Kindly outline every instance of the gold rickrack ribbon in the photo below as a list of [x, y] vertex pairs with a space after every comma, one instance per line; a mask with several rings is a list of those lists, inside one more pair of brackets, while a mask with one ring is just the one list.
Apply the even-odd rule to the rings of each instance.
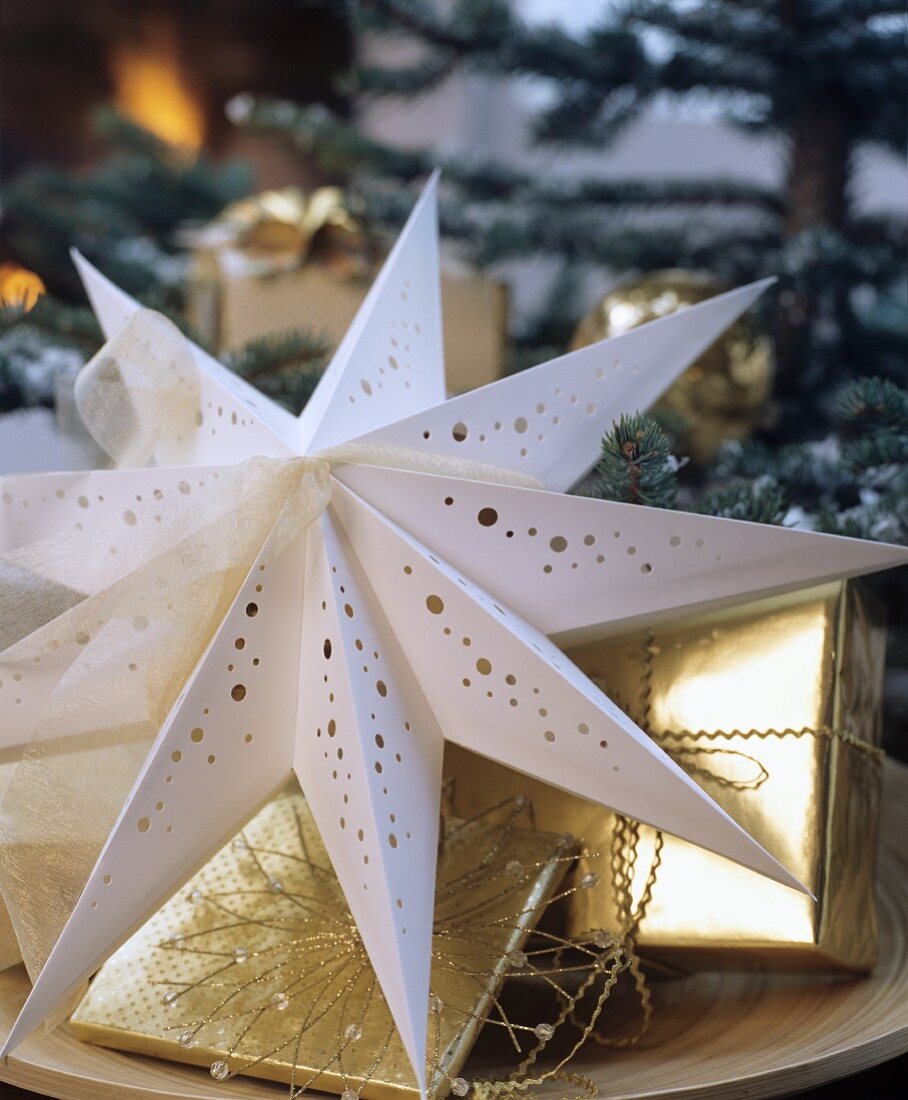
[[[23, 706], [7, 708], [5, 720], [19, 719], [21, 753], [0, 808], [0, 883], [22, 954], [33, 980], [69, 918], [161, 726], [220, 625], [267, 540], [272, 560], [315, 521], [331, 502], [333, 468], [353, 462], [512, 485], [539, 487], [535, 479], [483, 463], [397, 447], [371, 447], [349, 444], [290, 459], [252, 458], [237, 465], [188, 470], [177, 486], [164, 474], [147, 501], [93, 523], [89, 508], [76, 528], [23, 546], [0, 559], [0, 679], [12, 681]], [[164, 317], [140, 310], [82, 371], [75, 396], [89, 431], [118, 463], [146, 462], [155, 455], [156, 440], [197, 432], [198, 373], [185, 339]], [[41, 706], [23, 690], [36, 681], [34, 664], [43, 664], [53, 674]], [[117, 545], [126, 524], [136, 526], [142, 516], [142, 540], [121, 556]], [[30, 722], [18, 718], [30, 708]]]
[[[837, 741], [881, 764], [885, 756], [884, 750], [861, 739], [847, 731], [828, 726], [757, 730], [675, 730], [653, 731], [652, 726], [652, 683], [655, 656], [659, 653], [652, 631], [644, 631], [642, 650], [642, 686], [638, 708], [611, 696], [671, 758], [690, 775], [732, 790], [751, 791], [759, 789], [770, 777], [769, 771], [757, 756], [734, 748], [718, 746], [714, 742], [740, 740], [795, 739], [813, 737]], [[628, 970], [633, 976], [641, 1010], [641, 1021], [635, 1032], [627, 1037], [609, 1037], [594, 1031], [592, 1038], [602, 1046], [628, 1046], [636, 1044], [649, 1029], [653, 1012], [651, 993], [636, 947], [639, 930], [654, 890], [664, 844], [662, 831], [656, 831], [653, 854], [639, 900], [634, 905], [633, 886], [639, 854], [641, 824], [617, 814], [610, 849], [612, 879], [618, 918], [619, 933], [629, 960]], [[731, 778], [718, 769], [724, 763], [745, 761], [753, 767], [752, 775], [744, 778]], [[598, 687], [608, 693], [608, 684], [602, 677], [591, 677]]]

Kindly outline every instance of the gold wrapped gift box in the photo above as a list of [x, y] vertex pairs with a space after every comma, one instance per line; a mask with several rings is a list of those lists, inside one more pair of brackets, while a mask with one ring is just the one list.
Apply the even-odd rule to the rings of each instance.
[[[206, 1067], [219, 1080], [234, 1072], [339, 1093], [349, 1090], [369, 1100], [419, 1096], [418, 1087], [303, 796], [286, 791], [263, 810], [136, 934], [101, 969], [69, 1023], [76, 1037], [96, 1044]], [[429, 1021], [429, 1097], [446, 1096], [499, 992], [509, 962], [520, 950], [578, 850], [572, 839], [516, 827], [514, 814], [504, 821], [447, 822], [440, 847]]]
[[[538, 828], [568, 830], [622, 869], [633, 863], [630, 910], [638, 908], [649, 877], [655, 876], [636, 939], [641, 955], [689, 969], [870, 970], [877, 956], [873, 890], [881, 773], [879, 748], [885, 639], [881, 614], [865, 589], [854, 582], [841, 582], [628, 636], [588, 644], [569, 654], [722, 806], [816, 895], [816, 901], [668, 835], [654, 868], [656, 832], [642, 826], [633, 854], [614, 814], [448, 745], [446, 773], [455, 779], [459, 813], [517, 791], [532, 797]], [[569, 933], [593, 926], [619, 930], [619, 904], [628, 897], [614, 876], [604, 874], [597, 890], [576, 892], [570, 900]]]
[[[218, 354], [234, 351], [252, 340], [308, 327], [337, 345], [351, 323], [372, 282], [372, 273], [366, 276], [336, 269], [314, 260], [292, 269], [263, 275], [240, 249], [226, 249], [198, 256], [188, 289], [187, 312], [193, 327]], [[451, 261], [443, 263], [442, 292], [447, 391], [455, 395], [499, 379], [505, 371], [509, 305], [506, 285]]]

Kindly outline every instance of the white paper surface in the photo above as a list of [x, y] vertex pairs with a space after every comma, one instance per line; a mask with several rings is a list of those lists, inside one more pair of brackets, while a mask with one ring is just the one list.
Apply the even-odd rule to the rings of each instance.
[[603, 432], [620, 414], [646, 410], [671, 384], [775, 280], [767, 279], [684, 309], [666, 317], [511, 376], [375, 430], [355, 440], [360, 443], [401, 446], [485, 462], [536, 477], [548, 489], [568, 490], [599, 460]]
[[699, 611], [887, 567], [903, 559], [904, 550], [879, 543], [708, 516], [405, 471], [348, 465], [337, 470], [338, 478], [384, 514], [545, 633], [573, 643], [588, 635], [598, 637], [695, 609]]
[[302, 453], [313, 453], [444, 402], [445, 386], [436, 193], [439, 175], [433, 174], [398, 240], [300, 418], [299, 446]]

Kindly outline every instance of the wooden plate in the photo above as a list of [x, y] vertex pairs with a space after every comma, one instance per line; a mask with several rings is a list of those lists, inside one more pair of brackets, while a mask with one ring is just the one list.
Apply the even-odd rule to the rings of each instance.
[[[908, 1050], [908, 847], [908, 767], [886, 762], [878, 896], [882, 959], [874, 975], [866, 979], [760, 974], [702, 974], [661, 986], [654, 1025], [644, 1044], [622, 1053], [591, 1049], [571, 1067], [597, 1081], [600, 1097], [646, 1100], [683, 1097], [752, 1098], [789, 1094], [858, 1072]], [[287, 1087], [240, 1079], [218, 1085], [202, 1070], [109, 1051], [77, 1041], [64, 1025], [24, 1042], [0, 1068], [0, 1080], [63, 1100], [281, 1100]], [[22, 968], [0, 974], [0, 1034], [8, 1030], [29, 988]]]

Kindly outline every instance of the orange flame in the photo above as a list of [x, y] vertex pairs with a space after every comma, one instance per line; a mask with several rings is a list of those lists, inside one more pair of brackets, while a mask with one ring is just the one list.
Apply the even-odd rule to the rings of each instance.
[[205, 123], [202, 107], [186, 80], [181, 66], [176, 34], [172, 25], [165, 21], [158, 20], [146, 27], [140, 44], [122, 44], [116, 47], [111, 62], [116, 104], [121, 112], [159, 137], [175, 145], [192, 150], [200, 148], [204, 139]]

